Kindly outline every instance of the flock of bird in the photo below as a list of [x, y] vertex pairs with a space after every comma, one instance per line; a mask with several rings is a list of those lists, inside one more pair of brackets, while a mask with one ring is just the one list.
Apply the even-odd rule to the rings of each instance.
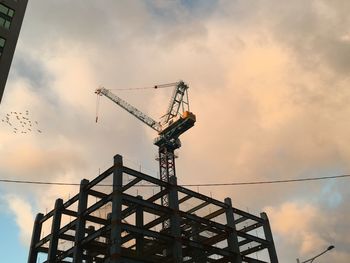
[[28, 109], [24, 112], [16, 112], [14, 111], [6, 114], [6, 115], [1, 121], [6, 124], [7, 124], [13, 128], [13, 133], [18, 134], [24, 134], [32, 132], [36, 132], [41, 133], [43, 132], [36, 126], [38, 126], [38, 122], [36, 121], [32, 121], [30, 118]]

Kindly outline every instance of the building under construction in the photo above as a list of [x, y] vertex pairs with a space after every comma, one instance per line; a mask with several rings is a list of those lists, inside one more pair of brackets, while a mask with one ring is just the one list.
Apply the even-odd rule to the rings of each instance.
[[230, 262], [234, 263], [249, 262], [261, 263], [265, 262], [278, 263], [269, 222], [265, 212], [258, 217], [233, 207], [229, 198], [222, 202], [188, 189], [177, 184], [175, 169], [175, 150], [181, 147], [179, 136], [195, 125], [196, 117], [190, 110], [187, 91], [189, 87], [182, 81], [154, 86], [154, 88], [175, 86], [167, 111], [159, 122], [148, 116], [109, 90], [102, 88], [96, 90], [97, 95], [105, 96], [158, 133], [154, 143], [159, 148], [159, 179], [124, 166], [121, 155], [114, 156], [114, 165], [92, 181], [82, 180], [79, 193], [64, 203], [62, 199], [57, 199], [54, 209], [46, 215], [38, 214], [34, 226], [28, 263], [37, 263], [39, 258], [44, 254], [45, 259], [38, 262], [112, 263], [183, 262], [191, 263], [220, 262]]
[[[222, 202], [178, 185], [175, 176], [170, 177], [168, 182], [164, 181], [127, 167], [123, 165], [122, 155], [115, 155], [113, 166], [105, 171], [92, 181], [82, 180], [79, 193], [65, 202], [61, 199], [57, 199], [53, 210], [45, 215], [38, 214], [35, 221], [28, 259], [28, 263], [47, 262], [63, 262], [110, 263], [123, 262], [127, 263], [168, 262], [230, 262], [234, 263], [247, 262], [261, 263], [266, 262], [277, 263], [278, 261], [268, 218], [265, 213], [256, 216], [233, 207], [229, 197]], [[163, 204], [164, 196], [168, 200], [168, 204]]]

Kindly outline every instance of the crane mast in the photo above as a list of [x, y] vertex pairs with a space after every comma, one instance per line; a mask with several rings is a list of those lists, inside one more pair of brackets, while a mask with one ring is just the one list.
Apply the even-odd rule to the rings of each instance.
[[188, 87], [183, 81], [179, 81], [181, 82], [178, 82], [174, 89], [172, 97], [169, 104], [167, 112], [163, 117], [165, 117], [164, 123], [168, 123], [171, 119], [179, 115], [179, 111], [181, 106], [182, 106], [182, 111], [189, 111], [188, 95], [187, 91]]
[[[139, 110], [107, 89], [103, 88], [97, 89], [95, 93], [102, 96], [103, 95], [111, 100], [128, 112], [151, 128], [158, 132], [158, 137], [154, 140], [154, 144], [158, 146], [158, 155], [160, 178], [161, 181], [169, 182], [169, 177], [176, 176], [175, 163], [175, 150], [181, 147], [179, 136], [192, 127], [196, 121], [196, 118], [194, 114], [190, 112], [189, 108], [188, 93], [187, 91], [189, 87], [182, 81], [169, 84], [165, 84], [158, 86], [154, 86], [154, 88], [162, 86], [175, 86], [174, 91], [169, 104], [167, 112], [162, 116], [160, 122], [155, 121], [155, 120]], [[169, 206], [168, 194], [164, 194], [161, 200], [162, 205]], [[167, 220], [163, 226], [163, 230], [169, 227]]]

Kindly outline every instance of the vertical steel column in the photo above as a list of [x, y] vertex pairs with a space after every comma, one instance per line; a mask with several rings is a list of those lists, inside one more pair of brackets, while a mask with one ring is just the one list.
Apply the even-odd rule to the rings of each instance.
[[83, 238], [85, 237], [85, 227], [86, 221], [84, 217], [83, 219], [83, 214], [87, 207], [88, 195], [88, 194], [85, 188], [86, 186], [89, 182], [89, 180], [83, 179], [80, 184], [79, 200], [78, 202], [77, 221], [75, 231], [75, 246], [73, 256], [73, 261], [74, 263], [78, 263], [82, 262], [83, 256], [83, 250], [80, 243]]
[[171, 235], [173, 236], [174, 240], [173, 244], [172, 245], [172, 258], [173, 258], [172, 262], [176, 263], [183, 262], [182, 250], [181, 231], [180, 226], [179, 205], [178, 199], [177, 184], [177, 180], [175, 176], [173, 176], [169, 178], [169, 182], [171, 186], [169, 193], [169, 206], [172, 210], [170, 220], [170, 225]]
[[[200, 227], [199, 223], [195, 222], [193, 222], [191, 226], [191, 232], [192, 230], [191, 237], [192, 235], [192, 240], [196, 242], [201, 242], [200, 237], [200, 233], [199, 231]], [[194, 249], [192, 260], [194, 262], [206, 262], [206, 253], [199, 249]]]
[[55, 262], [58, 250], [58, 241], [59, 237], [58, 234], [60, 227], [62, 215], [63, 201], [62, 199], [57, 199], [55, 203], [55, 207], [54, 210], [52, 223], [50, 240], [48, 252], [48, 257], [47, 261], [50, 262]]
[[[144, 216], [142, 206], [138, 205], [136, 209], [136, 227], [142, 229], [144, 225]], [[136, 237], [136, 251], [137, 255], [141, 256], [143, 252], [144, 244], [144, 238], [142, 234], [137, 234]], [[142, 196], [137, 196], [137, 198], [142, 199], [143, 199]]]
[[268, 250], [271, 263], [278, 263], [278, 260], [276, 251], [273, 238], [271, 229], [269, 221], [267, 214], [263, 212], [263, 213], [260, 214], [261, 218], [265, 220], [263, 227], [266, 240], [270, 243], [268, 247]]
[[[87, 249], [86, 256], [87, 256], [86, 263], [94, 263], [93, 253], [91, 252], [94, 252], [92, 248], [92, 251], [90, 248], [88, 251]], [[95, 232], [95, 227], [93, 226], [89, 226], [87, 230], [88, 235], [89, 235]]]
[[113, 186], [112, 199], [112, 211], [111, 218], [110, 249], [110, 263], [117, 263], [121, 262], [121, 234], [122, 230], [121, 226], [122, 196], [122, 191], [123, 163], [122, 156], [117, 154], [114, 158]]
[[232, 205], [232, 202], [230, 198], [225, 198], [224, 202], [229, 206], [225, 209], [227, 224], [233, 231], [230, 231], [227, 238], [228, 248], [230, 251], [235, 253], [236, 254], [235, 258], [232, 263], [241, 263], [242, 261], [238, 243], [238, 237], [236, 231], [234, 216]]
[[43, 214], [39, 213], [36, 217], [34, 223], [33, 230], [30, 247], [28, 258], [28, 263], [36, 263], [37, 261], [38, 251], [35, 247], [38, 242], [40, 241], [40, 237], [42, 228], [42, 224], [39, 222], [42, 220], [43, 216]]

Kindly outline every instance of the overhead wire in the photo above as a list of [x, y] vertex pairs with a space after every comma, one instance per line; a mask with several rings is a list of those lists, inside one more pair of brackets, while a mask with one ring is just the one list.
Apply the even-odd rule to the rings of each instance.
[[[317, 181], [321, 180], [334, 179], [345, 178], [350, 177], [350, 174], [342, 174], [344, 175], [339, 175], [320, 177], [303, 178], [293, 179], [262, 181], [238, 182], [224, 183], [213, 183], [191, 184], [180, 184], [177, 186], [186, 187], [208, 187], [231, 186], [255, 185], [273, 184], [282, 183], [304, 182], [309, 181]], [[10, 183], [23, 184], [46, 185], [69, 186], [78, 186], [81, 184], [79, 183], [53, 182], [43, 181], [20, 180], [0, 179], [0, 183]], [[134, 185], [141, 187], [160, 187], [157, 185], [149, 185], [144, 184], [140, 185]], [[113, 186], [113, 184], [99, 184], [96, 186]]]

